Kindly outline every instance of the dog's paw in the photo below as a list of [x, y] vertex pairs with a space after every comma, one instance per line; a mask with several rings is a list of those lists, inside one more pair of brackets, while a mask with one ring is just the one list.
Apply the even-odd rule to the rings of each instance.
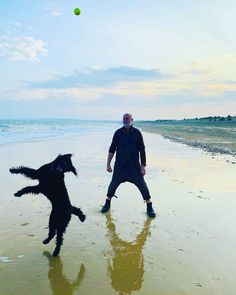
[[17, 192], [13, 195], [16, 197], [21, 197], [22, 196], [21, 193]]
[[9, 172], [13, 174], [16, 173], [17, 173], [17, 169], [15, 168], [11, 168], [10, 167]]
[[78, 209], [78, 214], [77, 215], [82, 223], [83, 222], [84, 222], [86, 218], [86, 215], [81, 211], [83, 210]]
[[44, 244], [48, 244], [50, 241], [51, 240], [47, 238], [41, 242]]
[[80, 216], [78, 216], [81, 222], [84, 222], [86, 218], [86, 214], [85, 216], [82, 212], [81, 214], [78, 215]]

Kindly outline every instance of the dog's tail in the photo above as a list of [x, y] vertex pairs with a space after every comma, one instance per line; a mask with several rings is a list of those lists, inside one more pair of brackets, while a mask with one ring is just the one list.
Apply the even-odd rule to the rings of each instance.
[[18, 167], [15, 167], [14, 169], [14, 167], [9, 169], [9, 172], [13, 174], [21, 174], [31, 179], [38, 179], [38, 171], [34, 169], [22, 166]]
[[72, 214], [78, 216], [81, 222], [84, 222], [86, 218], [86, 216], [81, 210], [81, 209], [74, 206], [71, 206]]

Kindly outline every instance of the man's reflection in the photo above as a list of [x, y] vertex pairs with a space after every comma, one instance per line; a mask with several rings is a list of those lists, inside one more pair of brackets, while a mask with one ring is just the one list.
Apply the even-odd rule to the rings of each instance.
[[112, 219], [110, 213], [106, 214], [107, 221], [106, 223], [108, 231], [110, 244], [111, 244], [114, 254], [113, 253], [112, 264], [108, 261], [108, 273], [111, 279], [111, 283], [114, 290], [118, 292], [121, 295], [127, 294], [131, 294], [135, 290], [140, 290], [142, 285], [143, 280], [144, 268], [144, 260], [142, 250], [144, 246], [148, 236], [150, 235], [150, 224], [153, 219], [149, 218], [145, 221], [142, 231], [137, 235], [136, 239], [132, 242], [127, 242], [120, 239], [116, 232], [116, 228]]
[[47, 257], [49, 261], [49, 269], [48, 276], [50, 283], [53, 295], [72, 295], [75, 290], [78, 289], [84, 277], [85, 273], [85, 268], [83, 264], [81, 264], [80, 270], [77, 277], [72, 283], [67, 279], [63, 273], [63, 265], [59, 256], [58, 257], [54, 257], [47, 251], [43, 251], [43, 255]]

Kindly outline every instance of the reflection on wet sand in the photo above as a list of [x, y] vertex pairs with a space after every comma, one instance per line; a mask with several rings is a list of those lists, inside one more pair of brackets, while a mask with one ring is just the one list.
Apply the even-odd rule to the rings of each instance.
[[140, 290], [142, 285], [144, 272], [144, 260], [142, 252], [144, 246], [148, 236], [150, 235], [150, 226], [152, 219], [148, 218], [145, 222], [142, 231], [137, 235], [136, 239], [132, 242], [128, 242], [121, 240], [116, 232], [115, 225], [109, 212], [106, 216], [107, 221], [106, 223], [108, 231], [109, 236], [109, 240], [112, 247], [113, 253], [112, 263], [108, 262], [108, 275], [110, 276], [113, 289], [121, 295], [130, 294], [134, 291]]
[[54, 257], [48, 252], [46, 251], [42, 254], [47, 257], [49, 261], [49, 269], [48, 276], [50, 283], [53, 295], [71, 295], [75, 292], [74, 291], [78, 289], [84, 277], [85, 273], [85, 269], [84, 264], [81, 264], [80, 270], [77, 277], [72, 283], [67, 279], [63, 273], [63, 265], [61, 261], [60, 257]]

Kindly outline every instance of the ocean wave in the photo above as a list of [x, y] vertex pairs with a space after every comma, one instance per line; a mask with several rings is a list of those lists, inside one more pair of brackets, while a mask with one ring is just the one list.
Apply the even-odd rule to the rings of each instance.
[[0, 120], [0, 146], [18, 143], [29, 142], [43, 141], [53, 139], [63, 138], [73, 136], [77, 136], [85, 134], [92, 134], [108, 132], [113, 132], [115, 128], [119, 128], [119, 123], [111, 121], [85, 121], [73, 119], [47, 119], [31, 120], [27, 119], [23, 120], [15, 119], [10, 120]]

